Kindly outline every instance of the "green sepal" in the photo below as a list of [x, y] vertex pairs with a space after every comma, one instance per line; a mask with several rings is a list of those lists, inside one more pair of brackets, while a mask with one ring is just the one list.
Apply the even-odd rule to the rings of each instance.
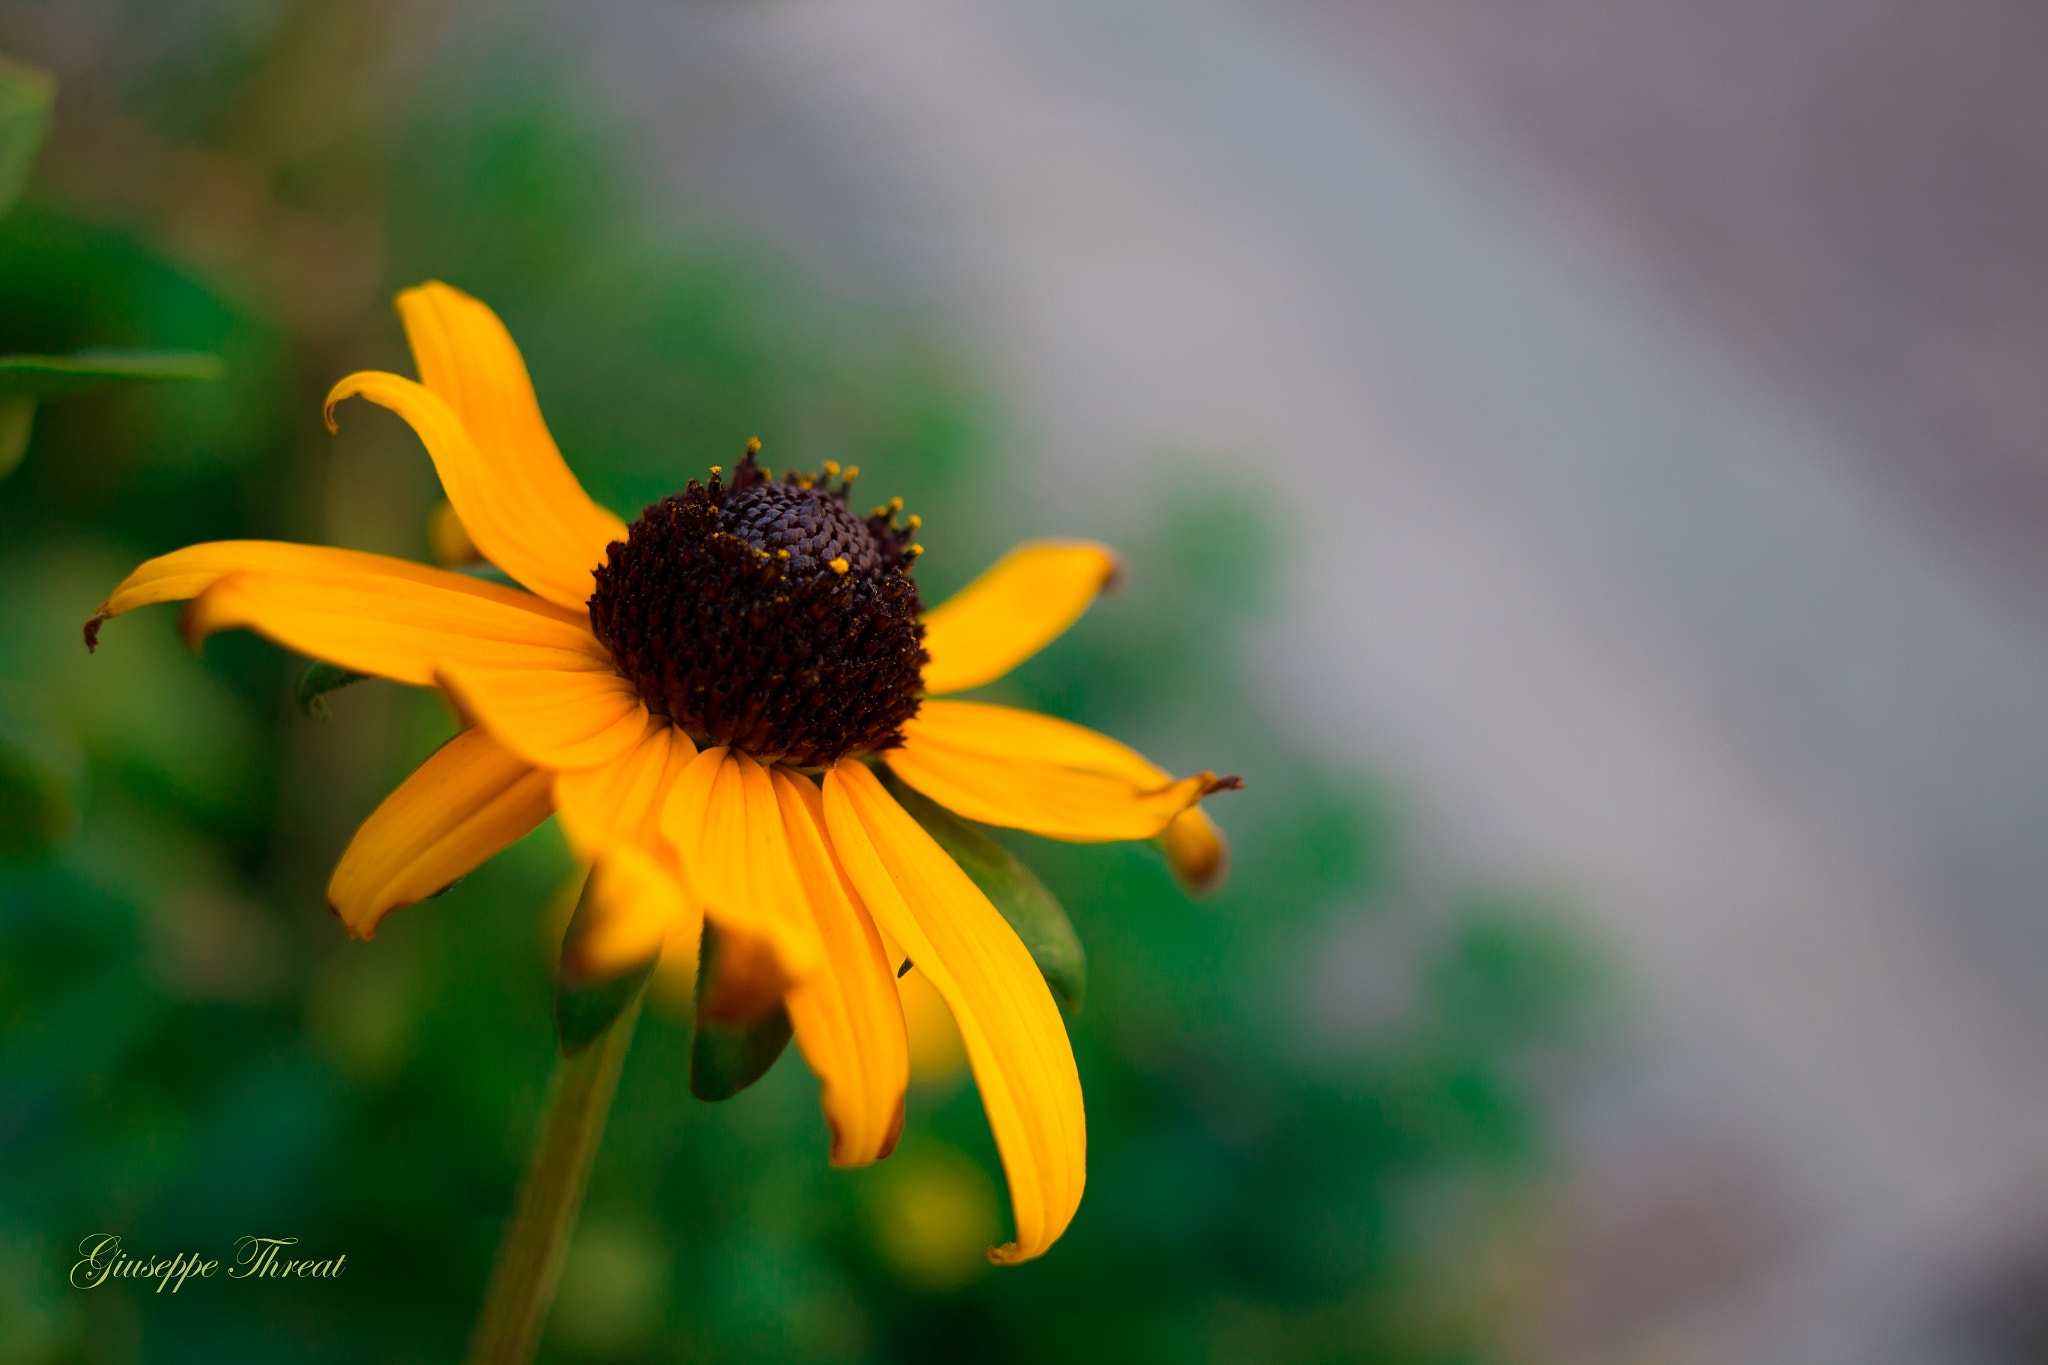
[[590, 1045], [638, 998], [659, 960], [659, 952], [622, 970], [597, 976], [571, 966], [581, 957], [577, 950], [589, 928], [588, 909], [593, 877], [586, 877], [578, 903], [565, 932], [555, 974], [555, 1016], [562, 1055], [571, 1056]]
[[779, 1003], [761, 1017], [742, 1024], [707, 1017], [706, 1004], [715, 991], [718, 952], [716, 931], [707, 921], [701, 943], [696, 994], [696, 1016], [691, 1059], [690, 1085], [692, 1094], [703, 1101], [718, 1101], [732, 1098], [761, 1078], [779, 1059], [792, 1037], [792, 1025], [785, 1008]]
[[295, 701], [303, 714], [312, 719], [324, 720], [329, 718], [329, 709], [325, 700], [327, 694], [366, 679], [372, 675], [349, 670], [321, 660], [310, 663], [297, 682], [294, 692]]
[[106, 349], [81, 351], [66, 355], [16, 354], [0, 355], [0, 396], [25, 396], [41, 402], [65, 400], [90, 391], [129, 384], [173, 380], [213, 380], [222, 376], [221, 358], [207, 353], [138, 351]]
[[786, 1009], [778, 1005], [767, 1015], [749, 1025], [737, 1026], [699, 1019], [693, 1039], [690, 1078], [691, 1093], [698, 1099], [714, 1102], [732, 1098], [761, 1078], [781, 1056], [794, 1032]]
[[1086, 953], [1063, 907], [1038, 878], [1008, 850], [981, 829], [913, 789], [880, 764], [877, 771], [893, 796], [986, 895], [1029, 951], [1057, 1002], [1071, 1014], [1080, 1011], [1086, 988]]
[[44, 138], [57, 87], [54, 78], [42, 70], [10, 58], [0, 57], [0, 215], [9, 210], [25, 186]]
[[561, 1052], [565, 1057], [577, 1053], [594, 1041], [632, 1004], [645, 986], [659, 960], [658, 955], [618, 976], [580, 983], [570, 981], [558, 972], [556, 979], [555, 1013]]

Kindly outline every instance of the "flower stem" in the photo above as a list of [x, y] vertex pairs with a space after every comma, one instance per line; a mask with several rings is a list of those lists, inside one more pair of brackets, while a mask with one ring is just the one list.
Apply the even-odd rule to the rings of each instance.
[[528, 1365], [537, 1349], [540, 1333], [556, 1291], [569, 1239], [577, 1221], [588, 1176], [599, 1144], [640, 1009], [638, 995], [595, 1040], [571, 1055], [558, 1056], [543, 1125], [519, 1193], [517, 1205], [503, 1235], [467, 1356], [468, 1365]]

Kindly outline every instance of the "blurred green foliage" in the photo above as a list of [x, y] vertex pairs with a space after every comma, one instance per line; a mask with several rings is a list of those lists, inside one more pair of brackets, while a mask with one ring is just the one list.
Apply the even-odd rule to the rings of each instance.
[[[89, 144], [0, 228], [0, 351], [106, 343], [213, 351], [228, 359], [221, 385], [130, 392], [54, 411], [0, 497], [0, 690], [29, 724], [0, 730], [0, 766], [29, 751], [58, 782], [31, 806], [0, 807], [0, 1358], [10, 1362], [444, 1361], [458, 1355], [536, 1120], [554, 1049], [549, 969], [571, 862], [551, 825], [359, 945], [324, 912], [320, 886], [356, 821], [453, 726], [438, 699], [373, 681], [328, 695], [329, 721], [302, 716], [292, 696], [301, 664], [244, 635], [185, 652], [167, 607], [119, 619], [88, 658], [78, 627], [139, 558], [210, 537], [271, 535], [422, 555], [433, 490], [423, 457], [394, 419], [358, 403], [329, 438], [317, 417], [325, 386], [353, 367], [407, 368], [386, 300], [398, 285], [438, 275], [491, 301], [521, 340], [556, 436], [596, 495], [630, 511], [761, 435], [777, 464], [837, 459], [909, 498], [933, 532], [927, 600], [962, 582], [1018, 531], [1056, 530], [974, 496], [998, 426], [940, 342], [913, 324], [829, 305], [759, 251], [675, 234], [640, 207], [631, 158], [602, 112], [513, 34], [454, 44], [401, 81], [366, 48], [349, 5], [190, 6], [175, 36], [141, 6], [98, 102], [158, 131], [158, 157], [252, 196], [270, 229], [212, 240], [175, 177], [127, 168], [162, 197], [98, 196]], [[689, 1003], [656, 996], [636, 1040], [543, 1352], [551, 1361], [1482, 1360], [1536, 1249], [1524, 1216], [1548, 1152], [1533, 1060], [1576, 1037], [1602, 973], [1548, 906], [1511, 899], [1430, 910], [1406, 892], [1385, 795], [1281, 734], [1248, 690], [1240, 658], [1275, 564], [1247, 489], [1179, 493], [1125, 537], [1133, 584], [996, 693], [1106, 728], [1172, 765], [1244, 772], [1251, 788], [1214, 806], [1235, 844], [1232, 882], [1212, 901], [1190, 903], [1148, 847], [1069, 847], [1004, 836], [1066, 904], [1091, 956], [1087, 1008], [1069, 1021], [1089, 1106], [1091, 1185], [1070, 1234], [1041, 1262], [996, 1273], [981, 1255], [1007, 1219], [1000, 1172], [972, 1084], [958, 1076], [917, 1086], [899, 1154], [868, 1172], [831, 1172], [814, 1082], [794, 1053], [730, 1103], [691, 1099]], [[251, 1232], [350, 1258], [340, 1280], [70, 1288], [64, 1278], [83, 1236], [115, 1231], [135, 1253], [223, 1252]], [[346, 79], [305, 79], [313, 57], [339, 50]], [[349, 260], [374, 262], [353, 294], [334, 284]]]
[[[0, 479], [9, 474], [25, 453], [39, 405], [108, 389], [153, 381], [219, 378], [220, 360], [211, 355], [93, 349], [67, 354], [0, 354]], [[12, 207], [23, 189], [46, 132], [56, 84], [47, 73], [0, 56], [0, 215]], [[17, 778], [13, 787], [0, 788], [0, 801], [25, 788]]]
[[18, 198], [27, 180], [44, 137], [55, 92], [55, 82], [45, 71], [0, 56], [0, 212], [4, 212]]

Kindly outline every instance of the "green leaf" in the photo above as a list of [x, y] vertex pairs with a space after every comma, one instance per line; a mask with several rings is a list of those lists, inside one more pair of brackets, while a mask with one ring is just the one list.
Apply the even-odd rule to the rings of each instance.
[[32, 432], [36, 401], [33, 396], [25, 395], [0, 396], [0, 478], [6, 477], [20, 461], [26, 450]]
[[1034, 959], [1055, 999], [1069, 1012], [1080, 1011], [1086, 984], [1086, 954], [1065, 912], [1055, 897], [1020, 860], [978, 827], [911, 788], [883, 766], [878, 769], [886, 786], [901, 804], [970, 877], [1005, 918]]
[[311, 662], [295, 686], [295, 699], [302, 713], [312, 719], [325, 720], [330, 716], [325, 699], [326, 694], [363, 680], [372, 675], [351, 671], [323, 661]]
[[692, 1049], [690, 1086], [693, 1095], [702, 1100], [717, 1101], [732, 1098], [761, 1078], [780, 1057], [792, 1037], [792, 1025], [785, 1008], [779, 1003], [764, 1016], [747, 1023], [732, 1023], [707, 1017], [705, 1006], [714, 993], [718, 966], [718, 935], [708, 922], [703, 930], [696, 995], [697, 1009]]
[[43, 402], [64, 400], [91, 391], [131, 384], [172, 380], [218, 380], [223, 369], [219, 357], [205, 353], [108, 350], [81, 351], [67, 355], [0, 354], [0, 397], [21, 395]]
[[4, 214], [24, 190], [46, 130], [57, 87], [54, 78], [44, 71], [0, 55], [0, 214]]
[[36, 718], [0, 697], [0, 860], [41, 858], [64, 844], [78, 828], [84, 800], [85, 764], [73, 736], [51, 720]]
[[26, 451], [38, 402], [60, 401], [97, 390], [139, 383], [181, 379], [217, 379], [223, 371], [218, 357], [201, 353], [88, 350], [65, 356], [18, 354], [0, 356], [0, 479], [10, 473]]

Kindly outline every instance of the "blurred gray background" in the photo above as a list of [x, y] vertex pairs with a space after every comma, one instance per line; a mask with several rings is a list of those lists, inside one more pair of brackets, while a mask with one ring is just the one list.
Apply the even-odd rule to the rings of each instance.
[[[1526, 1291], [1529, 1360], [1882, 1362], [2048, 1360], [2048, 596], [2048, 11], [2014, 0], [1682, 4], [1674, 0], [1096, 0], [624, 0], [553, 8], [559, 39], [636, 112], [683, 205], [746, 225], [852, 298], [928, 305], [969, 342], [1016, 412], [1011, 468], [1083, 531], [1194, 469], [1226, 468], [1264, 484], [1289, 517], [1289, 588], [1251, 667], [1276, 715], [1305, 738], [1376, 765], [1415, 796], [1414, 824], [1446, 874], [1549, 884], [1602, 925], [1630, 971], [1637, 1023], [1573, 1113], [1569, 1251]], [[1308, 998], [1340, 1021], [1363, 988], [1338, 958]]]

